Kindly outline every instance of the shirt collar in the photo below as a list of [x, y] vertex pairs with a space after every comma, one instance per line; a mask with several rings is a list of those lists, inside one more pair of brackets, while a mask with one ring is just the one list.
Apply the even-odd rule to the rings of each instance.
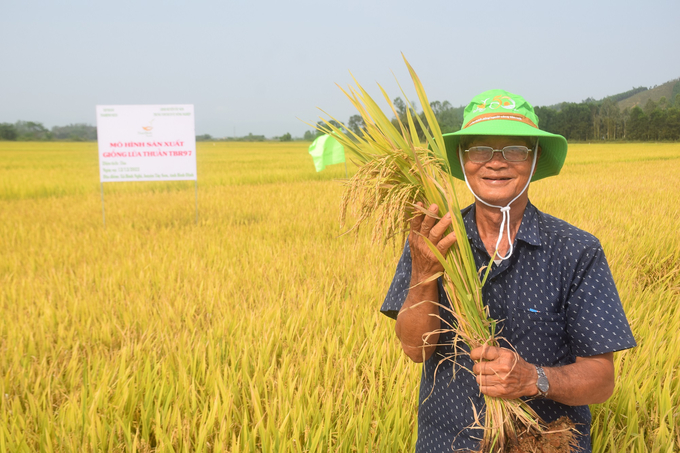
[[[541, 244], [537, 209], [529, 201], [524, 211], [522, 221], [518, 232], [515, 239], [534, 246], [540, 246]], [[475, 217], [476, 207], [474, 203], [462, 210], [462, 214], [464, 223], [469, 239], [473, 245], [485, 251], [484, 245], [479, 235]]]
[[522, 222], [519, 230], [517, 234], [516, 239], [524, 242], [530, 245], [537, 246], [541, 246], [540, 232], [539, 227], [538, 211], [536, 207], [532, 205], [529, 200], [524, 212]]

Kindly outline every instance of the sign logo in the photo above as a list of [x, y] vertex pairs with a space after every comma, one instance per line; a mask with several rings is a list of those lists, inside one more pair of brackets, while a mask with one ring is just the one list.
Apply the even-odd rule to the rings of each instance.
[[515, 101], [510, 97], [506, 95], [499, 95], [492, 98], [487, 98], [478, 105], [472, 112], [475, 113], [483, 112], [488, 109], [493, 110], [500, 108], [508, 110], [513, 110], [516, 106]]
[[139, 135], [142, 135], [147, 137], [151, 137], [153, 136], [152, 132], [153, 128], [152, 124], [154, 120], [155, 119], [151, 119], [148, 124], [149, 125], [143, 126], [141, 127], [143, 131], [144, 132], [138, 132]]

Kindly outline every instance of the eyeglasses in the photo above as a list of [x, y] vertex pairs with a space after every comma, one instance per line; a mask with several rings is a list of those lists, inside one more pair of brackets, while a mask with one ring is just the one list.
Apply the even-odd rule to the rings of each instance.
[[492, 159], [495, 152], [501, 152], [505, 160], [511, 162], [519, 162], [526, 161], [529, 153], [529, 152], [533, 151], [525, 146], [519, 146], [513, 145], [511, 146], [507, 146], [502, 149], [497, 149], [487, 146], [474, 146], [464, 152], [467, 154], [470, 161], [476, 163], [484, 163], [489, 161]]

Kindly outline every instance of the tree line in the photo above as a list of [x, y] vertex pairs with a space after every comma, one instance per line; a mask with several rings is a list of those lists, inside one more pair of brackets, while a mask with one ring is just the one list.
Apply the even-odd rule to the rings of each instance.
[[621, 110], [613, 98], [606, 98], [601, 101], [594, 101], [588, 100], [581, 103], [563, 103], [556, 107], [535, 107], [541, 129], [554, 133], [562, 135], [570, 141], [617, 140], [652, 141], [675, 141], [680, 140], [680, 93], [674, 95], [672, 103], [662, 96], [657, 102], [650, 99], [643, 107], [636, 106], [631, 109], [626, 108]]
[[[462, 124], [464, 107], [454, 107], [447, 101], [435, 101], [430, 104], [443, 134], [460, 130]], [[415, 117], [420, 117], [423, 123], [426, 124], [426, 120], [423, 112], [417, 113], [417, 105], [413, 102], [404, 101], [401, 97], [397, 97], [392, 102], [395, 109], [396, 116], [391, 119], [395, 127], [399, 128], [397, 116], [404, 126], [408, 124], [408, 112], [410, 112], [421, 140], [426, 138], [422, 130], [420, 124]], [[350, 132], [360, 137], [364, 134], [365, 125], [362, 116], [357, 114], [350, 117], [346, 124], [340, 123], [334, 120], [328, 121], [333, 125], [349, 134]], [[324, 133], [317, 129], [326, 129], [326, 124], [322, 121], [318, 121], [316, 130], [310, 131], [306, 131], [303, 138], [305, 140], [313, 140]]]
[[15, 123], [0, 123], [0, 140], [19, 141], [50, 141], [54, 140], [75, 141], [92, 141], [97, 139], [96, 131], [96, 127], [86, 124], [81, 123], [64, 126], [55, 126], [48, 130], [42, 123], [29, 121], [18, 121]]
[[[661, 97], [658, 101], [648, 100], [644, 106], [620, 109], [617, 103], [649, 89], [645, 87], [639, 87], [598, 101], [590, 98], [580, 103], [563, 103], [552, 106], [536, 107], [535, 111], [539, 119], [539, 125], [542, 130], [562, 135], [570, 141], [614, 141], [621, 140], [644, 141], [680, 141], [680, 80], [673, 87], [671, 99]], [[454, 107], [447, 101], [435, 101], [430, 104], [443, 133], [459, 131], [462, 126], [464, 106]], [[423, 112], [417, 113], [415, 105], [398, 97], [393, 100], [396, 115], [392, 120], [397, 128], [397, 117], [407, 125], [407, 110], [414, 118], [417, 114], [425, 123]], [[337, 126], [361, 137], [364, 125], [360, 115], [352, 115], [346, 125], [333, 122]], [[319, 135], [320, 131], [307, 131], [303, 139], [312, 140]], [[416, 123], [420, 137], [425, 138], [420, 125]], [[316, 126], [324, 126], [321, 121]]]
[[[680, 141], [680, 80], [674, 86], [670, 101], [662, 96], [658, 101], [648, 100], [644, 106], [620, 109], [617, 103], [647, 89], [640, 87], [598, 101], [589, 98], [580, 103], [563, 103], [553, 106], [535, 107], [541, 129], [564, 136], [568, 141], [611, 141], [622, 140], [645, 141]], [[39, 122], [18, 121], [13, 124], [0, 122], [0, 140], [20, 140], [41, 141], [48, 140], [93, 141], [97, 139], [96, 127], [85, 124], [73, 124], [66, 126], [54, 126], [50, 131]], [[443, 133], [456, 132], [462, 127], [464, 106], [454, 107], [447, 101], [433, 101], [430, 105]], [[394, 111], [393, 124], [398, 127], [397, 117], [404, 124], [408, 124], [407, 119], [409, 111], [422, 140], [425, 135], [414, 116], [418, 116], [426, 123], [423, 112], [417, 112], [417, 105], [398, 97], [393, 100]], [[346, 124], [330, 121], [339, 129], [362, 136], [365, 127], [361, 115], [352, 115]], [[253, 141], [266, 141], [266, 136], [250, 134], [246, 136], [218, 139], [206, 134], [196, 136], [197, 141], [218, 140]], [[305, 131], [302, 140], [312, 141], [323, 133], [318, 130]], [[273, 140], [289, 141], [298, 139], [287, 133]], [[320, 120], [316, 126], [323, 129], [326, 125]]]
[[[0, 123], [0, 140], [13, 141], [97, 141], [97, 130], [95, 126], [81, 123], [64, 126], [55, 126], [48, 130], [42, 123], [29, 121], [18, 121], [15, 123]], [[268, 139], [263, 135], [255, 135], [250, 132], [247, 136], [235, 137], [215, 138], [208, 134], [196, 135], [196, 141], [265, 141]], [[291, 134], [285, 134], [281, 137], [274, 137], [283, 141], [292, 140]]]

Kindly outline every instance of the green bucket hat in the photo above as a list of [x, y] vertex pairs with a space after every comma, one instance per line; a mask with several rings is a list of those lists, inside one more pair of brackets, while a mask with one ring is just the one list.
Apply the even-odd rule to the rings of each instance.
[[539, 139], [539, 145], [542, 149], [532, 181], [559, 174], [567, 154], [567, 142], [565, 138], [559, 135], [543, 131], [538, 128], [538, 119], [532, 106], [521, 96], [502, 90], [490, 90], [476, 96], [465, 109], [462, 129], [456, 132], [443, 135], [452, 175], [458, 179], [465, 180], [460, 164], [458, 148], [462, 136], [508, 136], [535, 137]]

